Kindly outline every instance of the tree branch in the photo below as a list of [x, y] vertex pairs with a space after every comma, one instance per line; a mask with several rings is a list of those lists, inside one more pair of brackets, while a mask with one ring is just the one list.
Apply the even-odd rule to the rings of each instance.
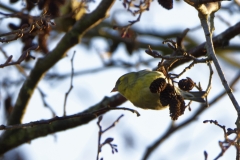
[[[12, 149], [13, 148], [37, 138], [41, 137], [57, 132], [62, 131], [82, 125], [86, 124], [94, 119], [98, 116], [105, 113], [110, 110], [113, 109], [127, 110], [137, 114], [138, 117], [139, 115], [140, 114], [133, 110], [124, 108], [115, 108], [120, 105], [124, 102], [125, 98], [122, 96], [118, 94], [117, 94], [113, 96], [109, 98], [110, 97], [105, 97], [101, 102], [91, 107], [80, 113], [74, 115], [62, 117], [52, 118], [54, 119], [45, 120], [37, 122], [33, 122], [31, 128], [31, 123], [26, 124], [25, 126], [21, 126], [20, 124], [20, 127], [16, 126], [21, 129], [8, 128], [12, 130], [7, 130], [1, 135], [0, 140], [0, 155]], [[106, 107], [108, 106], [112, 107], [110, 108]], [[4, 128], [4, 125], [0, 127]], [[38, 124], [36, 126], [36, 123], [40, 123]], [[23, 127], [27, 127], [28, 128], [23, 128]]]
[[[143, 158], [141, 159], [145, 160], [149, 159], [150, 156], [157, 147], [158, 147], [166, 140], [176, 132], [178, 131], [184, 127], [185, 127], [192, 122], [197, 119], [197, 115], [198, 116], [203, 112], [207, 110], [209, 108], [220, 99], [225, 95], [226, 95], [226, 91], [224, 89], [224, 91], [214, 98], [209, 104], [210, 107], [208, 107], [205, 105], [201, 105], [201, 106], [191, 117], [180, 124], [176, 126], [171, 125], [167, 131], [166, 130], [165, 134], [158, 139], [151, 145], [149, 146], [144, 154]], [[240, 78], [240, 73], [239, 71], [236, 77], [235, 77], [231, 83], [231, 87], [233, 87]]]
[[115, 1], [113, 0], [103, 0], [99, 5], [92, 13], [84, 15], [80, 20], [76, 22], [72, 29], [64, 35], [64, 36], [54, 49], [45, 57], [40, 59], [37, 61], [35, 66], [26, 80], [23, 85], [18, 96], [16, 103], [8, 121], [8, 124], [17, 124], [21, 123], [21, 120], [24, 115], [26, 108], [31, 97], [38, 83], [44, 75], [46, 71], [47, 71], [54, 65], [62, 58], [63, 58], [68, 50], [75, 45], [78, 44], [81, 38], [85, 32], [93, 27], [105, 18], [106, 18], [108, 10], [109, 10]]
[[[239, 22], [234, 25], [235, 26], [230, 27], [223, 32], [217, 36], [214, 37], [212, 41], [215, 49], [218, 48], [223, 47], [227, 44], [228, 44], [230, 40], [234, 38], [236, 36], [240, 34], [240, 22]], [[196, 57], [205, 56], [207, 51], [205, 47], [206, 43], [207, 42], [205, 42], [200, 45], [189, 50], [186, 52]], [[178, 66], [182, 65], [182, 64], [187, 62], [190, 60], [181, 60], [173, 64], [172, 68], [176, 68]], [[171, 63], [170, 61], [169, 63]]]

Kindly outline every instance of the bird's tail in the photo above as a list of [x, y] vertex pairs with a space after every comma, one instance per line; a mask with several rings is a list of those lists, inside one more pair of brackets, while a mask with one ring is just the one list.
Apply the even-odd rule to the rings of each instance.
[[204, 97], [205, 99], [206, 95], [205, 97], [206, 92], [204, 91], [190, 91], [192, 92], [181, 91], [185, 93], [180, 93], [183, 95], [184, 99], [190, 100], [202, 103], [205, 103]]

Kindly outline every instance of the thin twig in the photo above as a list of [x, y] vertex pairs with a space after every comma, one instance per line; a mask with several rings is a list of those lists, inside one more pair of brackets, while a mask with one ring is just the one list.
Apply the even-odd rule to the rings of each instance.
[[5, 38], [0, 38], [0, 42], [5, 43], [16, 40], [19, 38], [20, 38], [27, 34], [31, 34], [34, 29], [39, 31], [43, 30], [47, 28], [49, 28], [50, 25], [56, 25], [52, 22], [51, 21], [51, 17], [44, 13], [40, 16], [31, 16], [27, 14], [20, 12], [9, 14], [4, 13], [0, 12], [0, 14], [5, 16], [6, 17], [13, 17], [23, 19], [29, 20], [28, 21], [29, 24], [24, 26], [24, 25], [19, 29], [11, 31], [11, 32], [0, 34], [0, 37], [4, 37]]
[[[197, 119], [197, 118], [202, 112], [206, 110], [206, 105], [202, 105], [191, 117], [180, 124], [178, 125], [170, 125], [170, 126], [166, 132], [150, 146], [149, 146], [144, 154], [142, 159], [145, 160], [149, 159], [149, 157], [159, 145], [160, 145], [168, 138], [180, 129], [181, 129], [186, 126], [192, 122]], [[212, 100], [209, 104], [211, 106], [224, 96], [226, 93], [226, 91], [224, 90]], [[240, 72], [238, 72], [236, 77], [233, 80], [230, 85], [232, 87], [237, 83], [240, 78]]]
[[[212, 77], [214, 72], [213, 71], [211, 64], [211, 62], [209, 62], [206, 64], [210, 67], [209, 68], [210, 73], [208, 74], [210, 74], [209, 77], [208, 85], [206, 91], [206, 95], [208, 95], [212, 87], [211, 88], [212, 82], [211, 84], [212, 80]], [[207, 107], [209, 107], [208, 101], [208, 97], [206, 96], [205, 95], [206, 103]]]
[[70, 88], [69, 89], [65, 94], [64, 104], [63, 109], [63, 116], [66, 116], [66, 105], [68, 96], [71, 91], [73, 87], [73, 81], [74, 71], [73, 62], [76, 51], [75, 53], [75, 50], [71, 59], [71, 69], [72, 67], [71, 73]]
[[[27, 74], [24, 69], [21, 65], [14, 65], [20, 73], [22, 73], [26, 78], [27, 76]], [[10, 56], [8, 56], [5, 50], [1, 47], [0, 46], [0, 50], [3, 54], [6, 59], [8, 59]], [[6, 60], [6, 61], [7, 61], [8, 60]]]
[[238, 114], [239, 116], [240, 114], [240, 107], [233, 94], [231, 89], [228, 84], [223, 72], [216, 56], [213, 45], [212, 40], [212, 34], [209, 29], [209, 27], [207, 21], [203, 20], [201, 20], [201, 21], [204, 31], [206, 38], [207, 51], [208, 53], [211, 57], [215, 66], [219, 76], [226, 91], [234, 106]]
[[238, 131], [235, 129], [229, 129], [228, 127], [228, 130], [232, 130], [230, 132], [231, 134], [234, 133], [236, 134], [235, 138], [231, 139], [228, 138], [228, 135], [231, 135], [226, 131], [226, 127], [224, 125], [220, 125], [216, 120], [206, 120], [202, 122], [204, 123], [208, 123], [208, 122], [212, 124], [212, 123], [214, 124], [223, 130], [224, 134], [224, 139], [226, 140], [222, 141], [219, 141], [219, 145], [221, 149], [221, 151], [218, 155], [214, 160], [216, 160], [223, 156], [226, 151], [232, 146], [235, 146], [236, 149], [239, 150], [239, 148], [235, 142], [237, 141], [238, 137]]
[[118, 124], [119, 120], [125, 115], [121, 114], [123, 115], [120, 115], [116, 121], [110, 126], [101, 132], [103, 133], [114, 127], [116, 124], [117, 122]]
[[103, 133], [104, 133], [115, 126], [124, 115], [123, 114], [121, 115], [117, 118], [118, 119], [114, 121], [113, 124], [108, 127], [104, 130], [103, 131], [101, 124], [100, 126], [101, 119], [102, 121], [103, 116], [100, 116], [98, 120], [97, 124], [99, 128], [98, 137], [98, 145], [97, 158], [95, 159], [99, 160], [99, 155], [103, 146], [106, 144], [109, 144], [112, 149], [113, 154], [115, 150], [117, 153], [116, 145], [110, 143], [113, 141], [113, 138], [107, 138], [101, 145], [101, 138]]
[[53, 109], [47, 102], [45, 98], [46, 98], [46, 94], [42, 91], [42, 88], [41, 90], [38, 86], [37, 89], [39, 92], [41, 96], [42, 101], [44, 106], [50, 110], [52, 114], [52, 117], [55, 117], [56, 115], [55, 111]]
[[[123, 3], [124, 6], [133, 16], [138, 15], [137, 19], [132, 21], [128, 21], [129, 23], [129, 24], [122, 27], [116, 26], [112, 27], [115, 29], [121, 31], [121, 37], [124, 38], [128, 37], [129, 30], [131, 26], [132, 26], [136, 23], [140, 21], [141, 17], [143, 12], [149, 10], [149, 9], [151, 2], [150, 0], [140, 1], [139, 0], [139, 4], [135, 4], [134, 1], [135, 0], [124, 0]], [[130, 8], [137, 8], [137, 10], [133, 10]]]
[[[57, 116], [56, 115], [56, 114], [52, 107], [47, 103], [46, 98], [45, 100], [46, 95], [40, 88], [38, 85], [37, 90], [39, 91], [41, 98], [43, 102], [43, 105], [48, 108], [49, 108], [49, 109], [51, 112], [53, 117]], [[27, 78], [27, 74], [24, 69], [21, 65], [14, 65], [21, 74], [22, 72], [22, 75], [26, 78]], [[8, 57], [7, 53], [4, 51], [2, 47], [0, 47], [0, 51], [2, 52], [5, 57], [5, 58], [10, 59], [8, 58], [12, 56], [10, 56]], [[6, 61], [8, 61], [7, 59]]]
[[[47, 103], [46, 98], [45, 100], [46, 95], [40, 88], [38, 85], [37, 90], [39, 91], [41, 98], [43, 102], [43, 105], [48, 108], [49, 108], [50, 112], [51, 110], [52, 116], [53, 117], [57, 116], [56, 115], [56, 114], [52, 107]], [[24, 69], [21, 65], [14, 65], [21, 74], [22, 72], [22, 75], [26, 78], [27, 78], [27, 74]], [[2, 47], [0, 47], [0, 50], [6, 58], [12, 57], [10, 56], [8, 57], [7, 53], [4, 51]], [[11, 62], [10, 60], [9, 63]]]
[[101, 151], [101, 146], [100, 148], [101, 144], [101, 136], [102, 128], [100, 124], [101, 121], [103, 117], [101, 115], [98, 119], [97, 124], [99, 128], [98, 137], [98, 145], [97, 156], [96, 160], [99, 160], [99, 155]]
[[27, 58], [29, 57], [35, 59], [35, 57], [30, 54], [31, 49], [32, 50], [34, 50], [38, 49], [38, 45], [33, 45], [35, 46], [32, 46], [24, 51], [22, 53], [18, 60], [14, 62], [10, 62], [12, 61], [12, 57], [14, 57], [12, 55], [8, 57], [6, 61], [2, 64], [1, 63], [0, 68], [3, 68], [7, 66], [20, 64], [22, 62]]

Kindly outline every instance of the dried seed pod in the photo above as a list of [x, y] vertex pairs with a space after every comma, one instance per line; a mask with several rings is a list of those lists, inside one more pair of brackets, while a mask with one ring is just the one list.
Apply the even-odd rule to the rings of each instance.
[[160, 91], [160, 101], [163, 106], [165, 106], [169, 105], [169, 104], [173, 97], [174, 99], [175, 95], [175, 91], [173, 86], [169, 84], [167, 84], [165, 88], [161, 93]]
[[173, 8], [173, 0], [158, 0], [158, 2], [163, 8], [164, 6], [164, 8], [169, 10]]
[[184, 114], [185, 109], [186, 107], [185, 106], [185, 102], [182, 96], [181, 95], [177, 95], [176, 97], [180, 103], [180, 113], [181, 115]]
[[158, 93], [162, 92], [165, 88], [166, 86], [166, 82], [164, 78], [158, 78], [154, 80], [151, 84], [149, 88], [152, 93]]
[[178, 84], [179, 88], [185, 91], [189, 91], [193, 89], [191, 88], [193, 88], [195, 84], [192, 80], [191, 78], [187, 77], [187, 79], [183, 79], [178, 82]]
[[173, 120], [177, 120], [178, 118], [181, 114], [181, 103], [177, 98], [177, 96], [176, 96], [173, 98], [172, 99], [169, 104], [170, 116], [172, 119]]

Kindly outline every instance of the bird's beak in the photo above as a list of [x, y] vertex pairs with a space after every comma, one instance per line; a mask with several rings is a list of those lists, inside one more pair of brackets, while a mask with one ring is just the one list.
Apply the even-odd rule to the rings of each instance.
[[116, 87], [114, 87], [111, 92], [115, 92], [118, 91]]

